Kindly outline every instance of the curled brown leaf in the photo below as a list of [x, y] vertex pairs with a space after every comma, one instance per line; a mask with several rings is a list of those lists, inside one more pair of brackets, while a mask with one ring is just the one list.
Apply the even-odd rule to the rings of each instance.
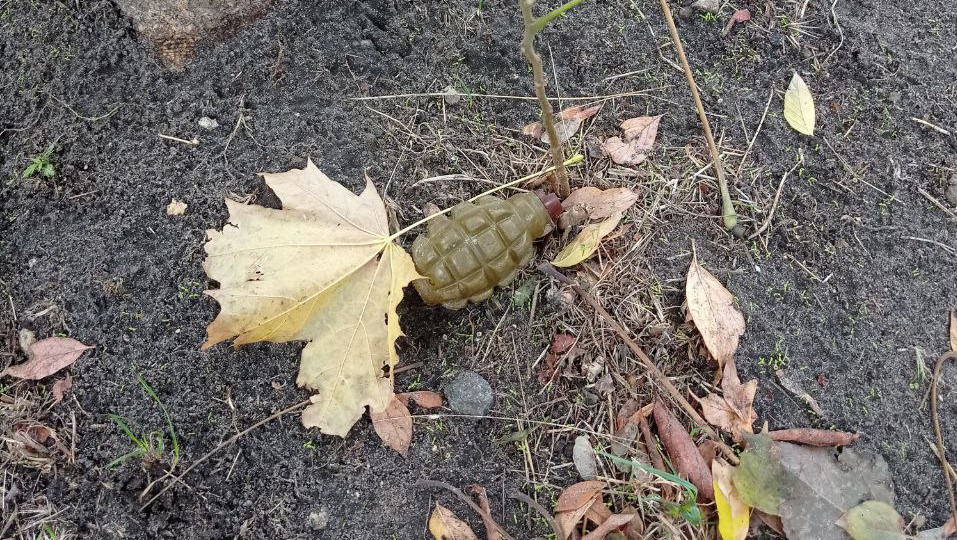
[[859, 439], [860, 433], [854, 433], [808, 428], [796, 428], [771, 431], [768, 433], [773, 441], [798, 443], [811, 446], [845, 446], [851, 444]]
[[684, 427], [664, 403], [659, 399], [655, 401], [654, 416], [660, 438], [679, 475], [685, 478], [697, 487], [699, 494], [709, 501], [714, 499], [712, 474], [705, 461]]

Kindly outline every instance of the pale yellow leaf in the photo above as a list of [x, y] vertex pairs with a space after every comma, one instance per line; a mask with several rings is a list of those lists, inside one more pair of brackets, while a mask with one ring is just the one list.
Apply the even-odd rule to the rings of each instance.
[[715, 499], [718, 516], [718, 530], [722, 540], [745, 540], [749, 529], [749, 519], [750, 509], [742, 500], [734, 486], [732, 480], [733, 468], [718, 457], [712, 463], [712, 471]]
[[790, 126], [802, 134], [813, 135], [815, 127], [815, 108], [812, 94], [803, 79], [795, 71], [784, 97], [784, 116]]
[[466, 523], [460, 520], [448, 509], [436, 502], [435, 508], [432, 513], [428, 522], [429, 531], [436, 540], [478, 540], [477, 536]]
[[745, 323], [743, 315], [735, 308], [733, 295], [709, 272], [698, 264], [696, 256], [694, 256], [688, 272], [686, 287], [686, 298], [688, 313], [702, 337], [706, 347], [722, 370], [737, 348], [739, 337], [745, 332]]
[[589, 217], [594, 220], [607, 218], [617, 212], [623, 212], [635, 204], [638, 198], [638, 193], [628, 188], [614, 188], [603, 190], [594, 187], [586, 186], [573, 191], [562, 203], [566, 209], [579, 205], [585, 208]]
[[368, 406], [374, 412], [384, 411], [392, 397], [391, 367], [398, 361], [393, 341], [402, 335], [395, 310], [405, 285], [419, 276], [409, 255], [389, 241], [388, 222], [384, 204], [370, 181], [358, 196], [320, 172], [310, 160], [305, 168], [262, 176], [284, 205], [282, 211], [226, 200], [230, 222], [220, 231], [209, 231], [204, 266], [209, 277], [220, 283], [220, 289], [206, 292], [221, 304], [221, 312], [209, 326], [205, 348], [236, 335], [234, 346], [257, 341], [309, 341], [303, 352], [297, 384], [320, 392], [302, 415], [305, 426], [318, 426], [325, 433], [344, 436]]
[[590, 257], [597, 249], [602, 239], [615, 229], [623, 216], [619, 210], [603, 221], [587, 225], [582, 229], [577, 237], [573, 240], [557, 255], [552, 264], [558, 267], [569, 267], [579, 263]]

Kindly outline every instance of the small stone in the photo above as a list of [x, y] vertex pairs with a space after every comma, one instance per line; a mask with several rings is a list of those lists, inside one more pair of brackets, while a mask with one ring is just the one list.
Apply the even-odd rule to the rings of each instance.
[[166, 214], [169, 216], [177, 216], [182, 215], [187, 211], [188, 205], [182, 201], [177, 199], [173, 198], [166, 208]]
[[217, 120], [206, 116], [201, 117], [198, 122], [198, 123], [201, 128], [208, 130], [212, 130], [220, 126]]
[[589, 439], [588, 435], [579, 435], [575, 441], [573, 451], [573, 462], [575, 467], [582, 479], [587, 480], [593, 480], [598, 476], [597, 459]]
[[720, 9], [720, 0], [697, 0], [690, 6], [693, 11], [697, 13], [702, 13], [717, 14]]
[[951, 180], [955, 180], [946, 187], [944, 193], [944, 198], [953, 206], [957, 207], [957, 177], [955, 177]]
[[772, 31], [769, 35], [768, 38], [771, 44], [776, 47], [781, 45], [783, 42], [783, 38], [782, 34], [776, 31]]
[[903, 94], [899, 91], [893, 91], [888, 94], [888, 99], [891, 103], [896, 105], [901, 99]]
[[457, 413], [467, 415], [480, 416], [485, 414], [491, 405], [493, 398], [493, 393], [490, 385], [483, 377], [473, 371], [462, 371], [446, 385], [445, 392], [451, 409]]
[[457, 91], [452, 85], [448, 85], [442, 92], [446, 104], [450, 105], [454, 105], [458, 104], [461, 100], [463, 94]]
[[307, 518], [308, 525], [314, 530], [324, 530], [328, 524], [328, 515], [326, 511], [320, 508], [318, 511], [310, 512]]
[[678, 13], [680, 18], [683, 19], [688, 20], [692, 18], [694, 14], [694, 10], [688, 6], [680, 8]]

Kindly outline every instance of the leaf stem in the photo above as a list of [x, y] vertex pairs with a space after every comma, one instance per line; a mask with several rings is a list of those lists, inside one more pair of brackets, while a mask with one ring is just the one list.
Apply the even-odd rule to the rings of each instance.
[[[568, 176], [563, 164], [564, 160], [563, 150], [555, 128], [553, 110], [545, 92], [544, 72], [541, 58], [534, 48], [534, 38], [538, 31], [535, 26], [543, 19], [536, 19], [531, 11], [534, 0], [519, 0], [524, 24], [524, 33], [521, 48], [533, 70], [535, 92], [542, 112], [544, 126], [547, 133], [553, 162], [555, 166], [555, 175], [557, 181], [553, 187], [560, 198], [566, 198], [570, 191]], [[567, 4], [558, 9], [574, 7]]]
[[[501, 185], [481, 193], [467, 200], [471, 202], [483, 196], [488, 195], [518, 184], [524, 183], [536, 177], [544, 175], [556, 170], [554, 165], [540, 171]], [[390, 243], [415, 228], [433, 219], [438, 216], [446, 214], [452, 210], [453, 206], [426, 217], [400, 230], [394, 234], [384, 239], [384, 243]], [[575, 165], [582, 162], [584, 158], [581, 154], [576, 154], [563, 162], [561, 166], [568, 166]]]
[[532, 27], [535, 33], [537, 33], [543, 30], [545, 26], [553, 20], [561, 16], [566, 12], [584, 2], [586, 0], [572, 0], [567, 2], [561, 6], [551, 11], [547, 14], [536, 19]]

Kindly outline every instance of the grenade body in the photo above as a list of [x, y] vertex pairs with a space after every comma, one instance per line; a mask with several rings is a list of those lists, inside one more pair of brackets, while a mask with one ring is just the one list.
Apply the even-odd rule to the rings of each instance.
[[479, 302], [490, 297], [495, 286], [507, 285], [534, 256], [533, 240], [544, 235], [551, 218], [539, 197], [532, 193], [520, 193], [505, 200], [489, 195], [483, 196], [473, 202], [464, 202], [453, 207], [449, 214], [436, 217], [428, 223], [427, 233], [419, 236], [413, 243], [412, 256], [419, 273], [427, 277], [413, 282], [423, 300], [429, 304], [441, 304], [452, 309], [463, 308], [468, 301]]

